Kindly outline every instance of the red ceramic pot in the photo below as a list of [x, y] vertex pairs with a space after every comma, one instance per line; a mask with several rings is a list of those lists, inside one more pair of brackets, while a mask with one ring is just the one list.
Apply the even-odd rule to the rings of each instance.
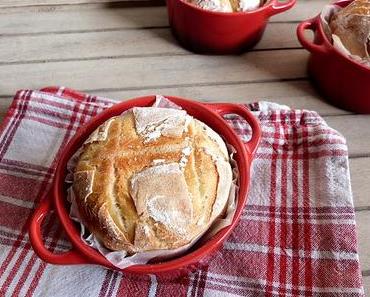
[[[334, 48], [331, 41], [327, 38], [320, 20], [320, 15], [314, 18], [300, 23], [297, 29], [297, 35], [300, 42], [307, 50], [311, 52], [308, 63], [308, 72], [312, 80], [324, 97], [333, 104], [341, 108], [360, 113], [370, 113], [370, 68], [363, 65], [355, 61]], [[304, 31], [308, 29], [314, 31], [314, 40], [310, 41], [305, 37]], [[344, 7], [353, 1], [339, 1], [334, 4]]]
[[[126, 110], [136, 106], [152, 106], [156, 96], [148, 96], [122, 102], [115, 105], [96, 116], [87, 124], [78, 130], [76, 134], [66, 146], [60, 157], [55, 174], [51, 191], [35, 211], [31, 220], [29, 231], [31, 244], [40, 258], [49, 263], [66, 265], [71, 264], [98, 264], [113, 269], [117, 269], [96, 250], [85, 244], [80, 237], [80, 231], [69, 217], [69, 205], [66, 201], [66, 189], [64, 181], [66, 176], [66, 164], [70, 158], [96, 128], [108, 119], [121, 113]], [[239, 219], [246, 202], [250, 179], [250, 166], [261, 136], [261, 132], [258, 121], [246, 107], [229, 103], [207, 104], [175, 97], [167, 96], [170, 100], [179, 105], [191, 115], [207, 124], [224, 137], [225, 141], [233, 146], [236, 150], [235, 158], [240, 173], [239, 180], [240, 185], [237, 209], [231, 225], [224, 228], [204, 244], [193, 249], [183, 256], [160, 263], [131, 266], [122, 270], [132, 276], [152, 274], [162, 277], [175, 277], [192, 270], [197, 264], [202, 262], [218, 248], [233, 230]], [[54, 209], [74, 248], [66, 253], [54, 254], [46, 249], [43, 242], [41, 232], [41, 225], [46, 215]], [[249, 142], [244, 144], [221, 116], [229, 113], [238, 114], [248, 122], [252, 129], [253, 135]]]
[[268, 20], [271, 16], [289, 9], [295, 4], [296, 0], [287, 0], [287, 2], [280, 2], [277, 0], [270, 0], [263, 6], [253, 11], [241, 12], [234, 12], [230, 13], [209, 11], [188, 3], [184, 0], [167, 0], [167, 5], [170, 25], [175, 36], [183, 46], [195, 52], [221, 54], [239, 53], [255, 45], [261, 38]]

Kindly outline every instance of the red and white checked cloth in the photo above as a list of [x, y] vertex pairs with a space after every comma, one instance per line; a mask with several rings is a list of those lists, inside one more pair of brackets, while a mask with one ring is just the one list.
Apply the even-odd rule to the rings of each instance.
[[[261, 122], [263, 137], [253, 165], [252, 184], [247, 205], [238, 226], [224, 245], [207, 266], [183, 279], [175, 281], [166, 281], [152, 277], [139, 281], [131, 280], [121, 273], [113, 272], [97, 266], [57, 266], [46, 264], [37, 257], [30, 246], [27, 233], [27, 222], [34, 208], [47, 190], [52, 179], [56, 161], [61, 150], [78, 128], [93, 116], [114, 103], [108, 99], [80, 94], [68, 89], [49, 88], [43, 91], [22, 90], [17, 93], [1, 128], [0, 147], [0, 296], [236, 296], [363, 296], [357, 248], [353, 204], [350, 185], [346, 141], [339, 133], [332, 129], [314, 112], [298, 110], [289, 110], [275, 104], [257, 103], [248, 105]], [[53, 250], [65, 250], [69, 248], [69, 242], [63, 235], [55, 217], [51, 216], [44, 226], [47, 245]], [[237, 117], [229, 118], [229, 122], [241, 136], [246, 137], [250, 130]]]

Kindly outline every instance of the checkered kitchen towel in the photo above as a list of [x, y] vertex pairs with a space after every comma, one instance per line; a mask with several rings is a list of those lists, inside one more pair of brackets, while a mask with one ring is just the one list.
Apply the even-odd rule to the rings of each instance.
[[[264, 134], [253, 165], [253, 179], [248, 202], [238, 226], [219, 252], [200, 270], [180, 280], [174, 281], [165, 281], [152, 276], [140, 281], [131, 280], [123, 274], [107, 270], [101, 267], [84, 265], [72, 266], [58, 266], [46, 264], [37, 257], [30, 246], [27, 233], [27, 222], [33, 210], [50, 185], [58, 156], [63, 147], [79, 127], [93, 116], [113, 104], [112, 100], [80, 94], [68, 89], [49, 88], [42, 91], [23, 90], [17, 93], [2, 126], [0, 134], [0, 296], [232, 296], [236, 295], [247, 296], [362, 296], [361, 279], [357, 250], [353, 203], [350, 186], [346, 143], [344, 138], [329, 126], [314, 112], [288, 109], [282, 106], [260, 102], [248, 106], [260, 120]], [[53, 250], [65, 250], [69, 248], [69, 242], [62, 234], [56, 218], [52, 216], [45, 224], [46, 243]], [[238, 118], [228, 117], [230, 123], [243, 138], [250, 132]]]

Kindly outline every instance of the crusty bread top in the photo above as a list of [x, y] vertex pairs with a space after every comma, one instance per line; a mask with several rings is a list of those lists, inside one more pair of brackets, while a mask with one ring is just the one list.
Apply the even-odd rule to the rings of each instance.
[[233, 10], [232, 3], [228, 0], [188, 0], [188, 2], [193, 4], [197, 6], [206, 10], [224, 12], [233, 12]]
[[224, 212], [232, 182], [232, 172], [225, 143], [217, 133], [201, 122], [189, 116], [182, 110], [159, 108], [135, 108], [120, 116], [112, 118], [96, 129], [84, 144], [75, 169], [73, 187], [80, 214], [85, 224], [105, 246], [113, 250], [124, 250], [131, 254], [136, 252], [160, 249], [172, 249], [185, 245], [205, 231], [214, 220]]
[[329, 25], [332, 32], [334, 41], [336, 40], [336, 36], [338, 36], [341, 42], [350, 54], [358, 56], [366, 59], [370, 58], [370, 0], [356, 0], [333, 15], [330, 21]]
[[212, 11], [227, 12], [236, 12], [254, 10], [258, 8], [264, 4], [264, 0], [187, 0], [188, 2], [193, 4], [204, 9]]

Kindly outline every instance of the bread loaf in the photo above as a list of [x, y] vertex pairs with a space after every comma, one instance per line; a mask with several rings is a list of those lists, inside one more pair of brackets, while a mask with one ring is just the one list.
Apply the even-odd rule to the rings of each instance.
[[131, 254], [143, 251], [178, 248], [185, 245], [208, 229], [211, 223], [224, 213], [232, 183], [232, 171], [225, 143], [217, 133], [203, 123], [191, 117], [184, 110], [148, 107], [146, 108], [135, 108], [119, 116], [112, 118], [99, 127], [84, 143], [74, 173], [73, 188], [78, 209], [85, 225], [107, 248], [114, 250], [124, 250]]
[[193, 4], [204, 9], [212, 11], [227, 12], [234, 12], [247, 11], [256, 9], [261, 6], [262, 6], [264, 1], [260, 0], [188, 0], [188, 2]]
[[364, 59], [370, 59], [370, 0], [356, 0], [333, 15], [329, 23], [330, 28], [333, 35], [333, 42], [338, 45], [341, 49], [343, 45], [350, 55], [354, 55]]

